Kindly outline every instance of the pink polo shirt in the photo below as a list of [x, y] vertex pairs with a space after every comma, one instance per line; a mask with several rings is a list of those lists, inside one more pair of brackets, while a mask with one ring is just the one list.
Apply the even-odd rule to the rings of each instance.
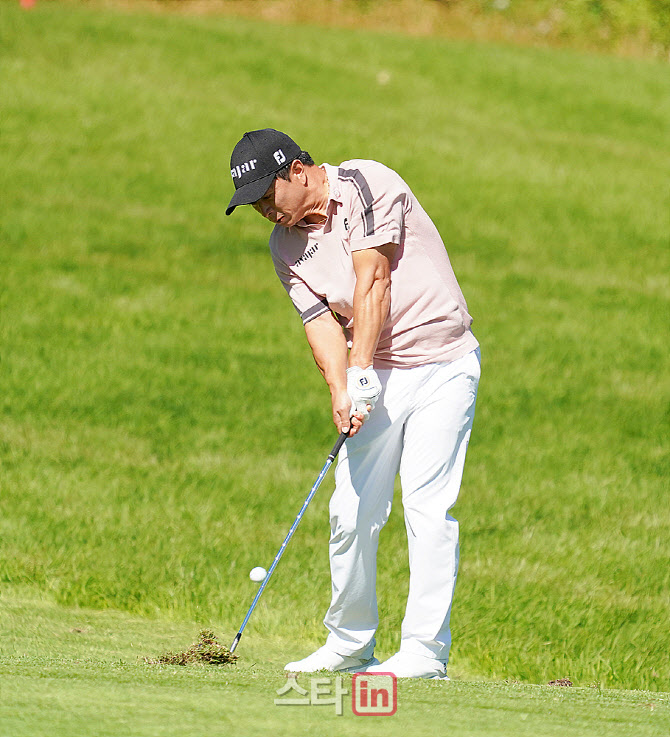
[[476, 348], [479, 344], [470, 329], [472, 319], [438, 231], [407, 185], [396, 172], [375, 161], [349, 160], [336, 167], [324, 163], [330, 187], [327, 222], [317, 225], [299, 224], [289, 228], [276, 225], [270, 237], [270, 248], [276, 271], [304, 323], [330, 310], [336, 315], [349, 341], [355, 328], [353, 321], [353, 297], [356, 280], [351, 253], [392, 243], [397, 245], [391, 267], [391, 293], [389, 314], [383, 327], [374, 360], [375, 368], [410, 367], [429, 363], [453, 361]]

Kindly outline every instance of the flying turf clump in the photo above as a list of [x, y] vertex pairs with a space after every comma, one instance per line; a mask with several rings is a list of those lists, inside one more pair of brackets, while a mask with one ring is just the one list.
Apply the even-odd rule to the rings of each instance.
[[163, 664], [176, 665], [203, 664], [216, 665], [224, 665], [234, 663], [239, 657], [231, 652], [228, 648], [219, 643], [217, 638], [211, 630], [201, 630], [199, 634], [199, 640], [186, 651], [179, 653], [169, 652], [157, 658], [144, 658], [145, 663], [153, 665]]

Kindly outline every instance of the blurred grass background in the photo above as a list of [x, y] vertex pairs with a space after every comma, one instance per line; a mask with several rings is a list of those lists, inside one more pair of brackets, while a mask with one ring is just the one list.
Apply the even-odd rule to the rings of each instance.
[[516, 44], [573, 48], [630, 56], [650, 57], [670, 61], [670, 0], [88, 0], [108, 6], [142, 7], [173, 13], [244, 16], [256, 19], [394, 31], [416, 35], [428, 35], [484, 41], [511, 42]]
[[[327, 391], [313, 365], [299, 320], [272, 271], [264, 221], [244, 209], [227, 219], [229, 151], [245, 130], [271, 125], [288, 131], [320, 161], [338, 162], [349, 157], [376, 158], [400, 171], [439, 226], [473, 314], [485, 365], [476, 421], [457, 518], [462, 522], [462, 565], [453, 617], [452, 676], [542, 682], [567, 675], [577, 684], [670, 691], [668, 509], [670, 398], [668, 343], [670, 284], [670, 82], [666, 63], [499, 44], [254, 20], [236, 17], [103, 9], [97, 4], [40, 2], [28, 13], [7, 1], [0, 4], [0, 402], [0, 583], [4, 593], [30, 589], [66, 605], [114, 608], [163, 619], [217, 619], [235, 632], [255, 590], [247, 570], [270, 563], [334, 440]], [[323, 485], [247, 630], [290, 639], [294, 657], [323, 641], [321, 620], [329, 599], [327, 485]], [[408, 575], [400, 500], [381, 539], [379, 654], [392, 654], [398, 643]]]

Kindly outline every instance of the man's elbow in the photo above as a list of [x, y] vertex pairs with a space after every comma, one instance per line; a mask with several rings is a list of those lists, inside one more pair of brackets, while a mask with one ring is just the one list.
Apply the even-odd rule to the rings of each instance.
[[391, 285], [391, 276], [389, 271], [385, 270], [380, 270], [375, 276], [373, 288], [374, 292], [384, 300], [390, 297]]

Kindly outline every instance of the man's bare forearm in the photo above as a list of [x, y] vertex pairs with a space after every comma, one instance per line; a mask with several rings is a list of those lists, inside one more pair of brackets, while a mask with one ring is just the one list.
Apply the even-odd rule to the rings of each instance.
[[348, 347], [341, 327], [332, 314], [328, 312], [305, 324], [305, 330], [316, 364], [332, 392], [346, 387], [346, 374]]
[[354, 294], [353, 342], [349, 357], [349, 366], [370, 367], [373, 363], [373, 359], [382, 329], [390, 310], [390, 292], [391, 282], [390, 263], [395, 247], [394, 243], [382, 247], [355, 252], [352, 256], [357, 279]]
[[352, 403], [347, 390], [347, 378], [346, 374], [348, 349], [346, 339], [340, 325], [332, 314], [328, 312], [305, 324], [305, 331], [316, 363], [330, 390], [334, 423], [340, 433], [351, 427], [351, 435], [355, 434], [362, 426], [363, 418], [359, 413], [351, 415]]

